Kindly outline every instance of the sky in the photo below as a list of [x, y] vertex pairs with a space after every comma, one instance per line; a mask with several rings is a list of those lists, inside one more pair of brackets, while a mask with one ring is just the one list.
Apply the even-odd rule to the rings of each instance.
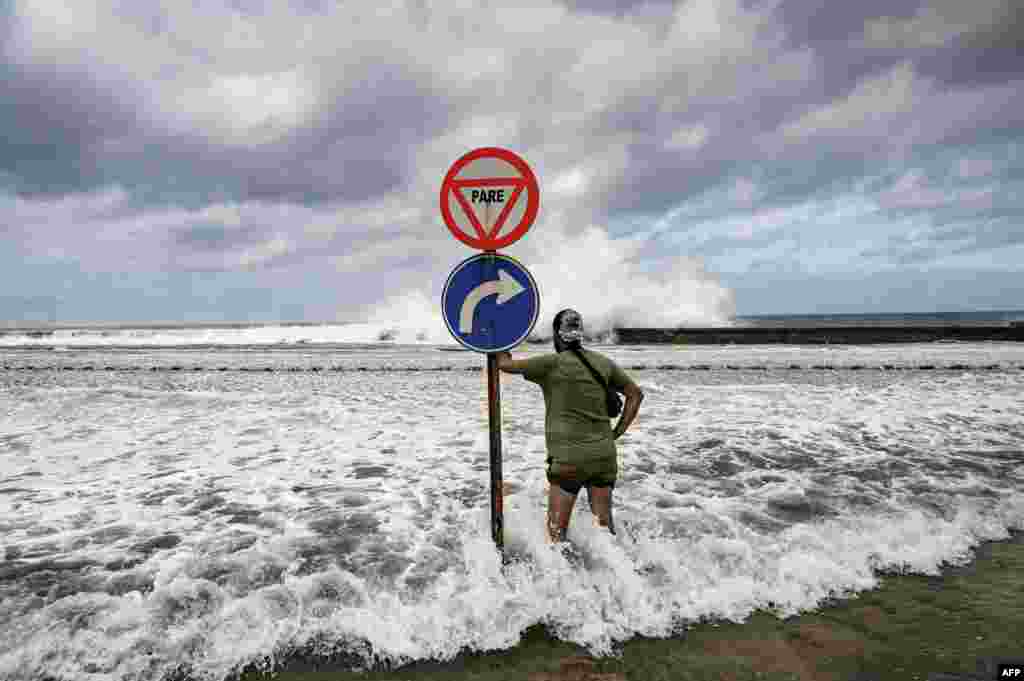
[[539, 180], [541, 208], [524, 238], [502, 250], [530, 269], [541, 288], [542, 319], [564, 305], [622, 326], [702, 324], [752, 314], [915, 312], [1024, 308], [1024, 5], [1016, 0], [670, 1], [406, 2], [338, 3], [318, 0], [206, 2], [7, 0], [0, 3], [0, 316], [8, 322], [137, 321], [350, 321], [439, 317], [441, 289], [451, 268], [475, 252], [451, 236], [438, 210], [441, 180], [455, 160], [477, 146], [506, 147], [526, 160]]

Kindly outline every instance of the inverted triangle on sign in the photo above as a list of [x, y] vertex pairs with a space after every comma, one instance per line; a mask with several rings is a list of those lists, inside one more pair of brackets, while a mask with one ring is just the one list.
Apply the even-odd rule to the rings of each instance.
[[455, 180], [452, 184], [455, 196], [464, 213], [480, 238], [494, 238], [501, 230], [526, 185], [526, 181], [521, 178], [480, 178], [478, 179]]

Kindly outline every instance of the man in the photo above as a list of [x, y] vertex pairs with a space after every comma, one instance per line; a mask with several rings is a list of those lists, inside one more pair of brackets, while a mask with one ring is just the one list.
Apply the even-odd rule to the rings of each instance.
[[[582, 349], [583, 328], [581, 315], [573, 309], [559, 311], [553, 321], [553, 338], [555, 353], [522, 360], [513, 360], [509, 352], [499, 353], [496, 366], [504, 372], [520, 374], [542, 387], [545, 403], [545, 438], [547, 450], [547, 476], [549, 483], [547, 530], [551, 542], [564, 542], [577, 494], [581, 488], [586, 487], [591, 508], [597, 523], [615, 534], [612, 513], [612, 492], [617, 475], [617, 457], [615, 441], [624, 434], [635, 418], [644, 393], [611, 359], [594, 351]], [[614, 430], [610, 427], [605, 390], [576, 355], [580, 351], [611, 388], [625, 395], [625, 404]]]

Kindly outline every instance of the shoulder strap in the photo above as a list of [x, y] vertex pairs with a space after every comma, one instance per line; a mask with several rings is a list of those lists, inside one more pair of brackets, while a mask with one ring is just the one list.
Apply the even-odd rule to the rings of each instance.
[[602, 387], [607, 393], [608, 387], [607, 383], [604, 379], [594, 368], [579, 349], [575, 348], [571, 348], [572, 353], [579, 358]]

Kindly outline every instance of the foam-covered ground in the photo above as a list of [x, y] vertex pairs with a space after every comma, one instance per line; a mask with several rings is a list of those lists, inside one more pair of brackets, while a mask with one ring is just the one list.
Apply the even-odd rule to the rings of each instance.
[[[462, 649], [505, 649], [537, 622], [599, 654], [629, 636], [670, 634], [680, 623], [705, 616], [741, 619], [756, 608], [775, 606], [783, 614], [814, 607], [825, 598], [875, 586], [877, 567], [934, 573], [942, 562], [967, 560], [973, 545], [1024, 525], [1024, 348], [991, 343], [872, 348], [602, 348], [632, 372], [647, 394], [639, 420], [620, 442], [620, 477], [616, 492], [617, 538], [594, 528], [583, 496], [570, 532], [583, 560], [571, 562], [543, 542], [543, 406], [540, 390], [517, 377], [502, 377], [505, 478], [518, 491], [505, 501], [506, 542], [515, 562], [503, 569], [489, 536], [487, 431], [482, 373], [435, 370], [481, 367], [481, 357], [439, 348], [366, 347], [340, 350], [7, 350], [0, 359], [0, 450], [0, 678], [157, 679], [179, 669], [214, 680], [254, 660], [295, 650], [344, 648], [370, 662], [452, 657]], [[710, 366], [709, 371], [675, 371], [660, 367]]]

